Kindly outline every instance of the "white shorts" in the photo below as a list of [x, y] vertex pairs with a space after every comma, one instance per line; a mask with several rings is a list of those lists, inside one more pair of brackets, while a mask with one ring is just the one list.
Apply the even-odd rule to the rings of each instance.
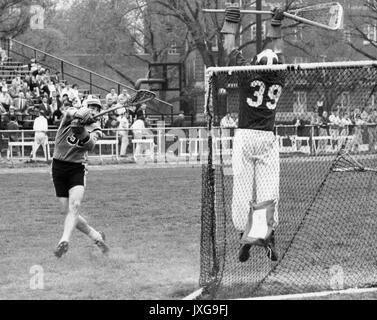
[[48, 140], [48, 138], [46, 134], [47, 133], [41, 132], [36, 132], [35, 134], [35, 138], [34, 140], [36, 144], [43, 145], [47, 144]]

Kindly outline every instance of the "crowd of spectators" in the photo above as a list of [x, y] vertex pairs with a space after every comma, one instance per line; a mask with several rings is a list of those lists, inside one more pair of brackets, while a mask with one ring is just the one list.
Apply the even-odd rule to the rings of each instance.
[[[70, 107], [74, 107], [79, 108], [84, 104], [89, 95], [87, 92], [80, 90], [78, 84], [72, 84], [59, 78], [59, 73], [52, 74], [48, 68], [44, 68], [33, 59], [31, 59], [30, 63], [24, 66], [28, 70], [26, 74], [17, 74], [11, 79], [0, 79], [0, 109], [1, 125], [0, 129], [6, 130], [12, 116], [15, 116], [20, 128], [31, 129], [36, 115], [36, 106], [42, 116], [46, 118], [50, 128], [57, 128], [61, 120], [64, 110]], [[137, 108], [121, 108], [105, 117], [102, 122], [103, 128], [117, 128], [120, 124], [120, 120], [126, 114], [130, 127], [136, 119], [137, 112], [142, 112], [146, 119], [145, 104]], [[118, 95], [113, 87], [103, 101], [103, 109], [110, 108], [117, 104], [121, 107], [131, 97], [126, 88]]]

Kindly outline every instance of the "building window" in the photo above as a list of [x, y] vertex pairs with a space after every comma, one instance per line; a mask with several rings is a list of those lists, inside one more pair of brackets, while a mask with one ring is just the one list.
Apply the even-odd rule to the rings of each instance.
[[212, 52], [218, 52], [219, 48], [218, 47], [218, 36], [216, 35], [212, 44]]
[[[255, 24], [251, 26], [251, 41], [256, 41], [256, 24]], [[266, 37], [266, 22], [262, 22], [262, 39], [265, 39]]]
[[374, 25], [369, 25], [369, 24], [365, 26], [363, 32], [364, 30], [364, 32], [366, 39], [363, 40], [363, 44], [366, 45], [370, 44], [372, 42], [376, 42], [377, 40], [377, 27]]
[[177, 48], [177, 44], [174, 40], [173, 43], [172, 41], [169, 49], [168, 52], [169, 55], [174, 55], [178, 54]]
[[351, 42], [351, 31], [348, 29], [344, 29], [343, 34], [343, 36], [344, 42], [349, 43]]
[[296, 91], [295, 94], [296, 98], [293, 104], [293, 112], [296, 113], [302, 113], [307, 111], [307, 92], [303, 91]]
[[192, 59], [188, 59], [187, 63], [186, 76], [186, 83], [190, 85], [195, 79], [195, 73], [196, 63], [195, 58], [190, 58]]
[[301, 41], [303, 39], [302, 34], [302, 28], [299, 26], [293, 29], [293, 41]]

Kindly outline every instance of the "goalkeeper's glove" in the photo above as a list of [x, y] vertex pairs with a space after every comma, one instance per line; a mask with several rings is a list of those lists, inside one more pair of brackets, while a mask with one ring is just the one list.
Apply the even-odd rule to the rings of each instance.
[[271, 26], [277, 27], [282, 25], [282, 21], [284, 18], [284, 10], [281, 8], [279, 8], [275, 7], [272, 11], [272, 15]]
[[222, 28], [221, 33], [226, 34], [236, 34], [236, 33], [238, 29], [241, 18], [240, 8], [237, 6], [230, 6], [226, 8], [225, 13], [225, 20]]
[[73, 116], [74, 121], [75, 120], [79, 120], [79, 121], [82, 125], [86, 125], [90, 123], [90, 122], [93, 123], [91, 113], [91, 109], [87, 107], [82, 107], [76, 111]]
[[75, 118], [77, 119], [72, 120], [71, 125], [71, 129], [74, 136], [81, 141], [84, 141], [88, 139], [89, 135], [88, 131], [86, 130], [84, 125], [80, 119], [79, 118]]

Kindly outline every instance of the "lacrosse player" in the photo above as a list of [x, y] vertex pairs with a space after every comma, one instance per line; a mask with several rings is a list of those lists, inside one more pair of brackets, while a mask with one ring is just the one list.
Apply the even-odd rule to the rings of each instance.
[[[273, 261], [277, 261], [278, 257], [275, 248], [274, 231], [278, 223], [277, 205], [279, 194], [279, 155], [278, 142], [273, 132], [275, 121], [276, 107], [284, 85], [284, 77], [282, 72], [261, 72], [247, 73], [239, 82], [239, 121], [234, 138], [232, 162], [234, 176], [233, 185], [232, 208], [232, 218], [235, 228], [240, 232], [241, 244], [239, 255], [240, 263], [248, 260], [250, 255], [249, 251], [252, 245], [259, 245], [266, 248], [268, 258]], [[240, 17], [240, 7], [227, 7], [225, 15], [225, 21], [221, 31], [224, 37], [224, 47], [228, 55], [228, 66], [270, 65], [283, 63], [282, 50], [281, 26], [284, 15], [282, 10], [277, 8], [273, 11], [272, 18], [267, 35], [267, 43], [263, 51], [254, 57], [252, 61], [247, 61], [235, 46], [235, 36], [239, 27]]]
[[79, 210], [84, 196], [85, 188], [85, 181], [86, 169], [84, 163], [87, 151], [93, 150], [98, 139], [103, 135], [100, 127], [92, 117], [99, 112], [102, 106], [100, 100], [94, 97], [90, 97], [86, 102], [86, 106], [81, 107], [80, 109], [70, 108], [65, 112], [56, 136], [52, 167], [52, 175], [56, 193], [61, 206], [61, 212], [66, 215], [63, 234], [54, 252], [55, 256], [59, 258], [68, 251], [69, 242], [74, 229], [76, 228], [88, 236], [100, 248], [103, 253], [107, 253], [109, 249], [105, 242], [105, 237], [103, 233], [97, 231], [88, 225], [87, 221], [80, 215]]

